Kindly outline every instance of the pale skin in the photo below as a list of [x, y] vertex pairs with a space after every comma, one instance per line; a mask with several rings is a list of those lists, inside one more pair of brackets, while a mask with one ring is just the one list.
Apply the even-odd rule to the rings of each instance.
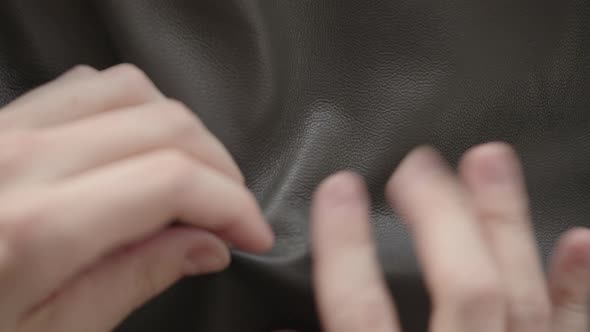
[[[229, 246], [259, 254], [273, 247], [273, 235], [231, 155], [186, 106], [165, 97], [139, 68], [126, 64], [100, 71], [84, 66], [72, 69], [54, 81], [23, 95], [0, 112], [0, 330], [24, 332], [109, 332], [131, 312], [185, 276], [218, 272], [229, 266]], [[549, 277], [543, 275], [532, 231], [525, 188], [517, 156], [509, 146], [501, 143], [489, 143], [467, 151], [456, 175], [433, 149], [421, 146], [410, 153], [394, 172], [386, 188], [388, 199], [412, 231], [433, 304], [431, 332], [584, 332], [588, 331], [588, 298], [590, 287], [590, 231], [579, 227], [563, 234], [552, 256]], [[341, 171], [322, 182], [313, 197], [311, 216], [313, 275], [320, 315], [326, 332], [401, 331], [393, 301], [387, 291], [377, 262], [368, 213], [368, 195], [360, 176]]]

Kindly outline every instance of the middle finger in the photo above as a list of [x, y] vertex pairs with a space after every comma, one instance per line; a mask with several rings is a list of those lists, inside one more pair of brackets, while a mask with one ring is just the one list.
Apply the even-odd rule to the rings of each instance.
[[547, 331], [550, 310], [549, 297], [534, 239], [528, 211], [528, 202], [519, 163], [513, 150], [503, 143], [488, 143], [468, 151], [460, 164], [461, 174], [474, 199], [478, 214], [508, 291], [506, 295], [508, 303], [508, 330], [512, 332], [540, 332]]
[[503, 304], [498, 275], [490, 253], [483, 240], [474, 214], [460, 184], [437, 152], [430, 148], [424, 147], [417, 149], [404, 159], [387, 185], [387, 194], [401, 214], [409, 223], [415, 238], [419, 257], [425, 272], [427, 285], [433, 296], [434, 312], [431, 323], [433, 331], [440, 332], [503, 331]]

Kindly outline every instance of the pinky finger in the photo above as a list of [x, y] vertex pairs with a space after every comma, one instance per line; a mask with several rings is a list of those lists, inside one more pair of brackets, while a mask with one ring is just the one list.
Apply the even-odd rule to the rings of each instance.
[[578, 228], [569, 231], [561, 238], [551, 262], [550, 283], [550, 289], [554, 308], [553, 331], [582, 332], [590, 331], [590, 306], [589, 302], [590, 298], [590, 229]]
[[133, 247], [122, 250], [107, 257], [93, 268], [63, 286], [59, 292], [32, 309], [22, 322], [19, 331], [27, 332], [38, 331], [54, 332], [65, 331], [80, 331], [97, 332], [110, 331], [134, 310], [170, 286], [184, 276], [204, 274], [218, 271], [228, 266], [230, 258], [228, 249], [222, 241], [209, 232], [186, 227], [176, 227], [165, 231]]

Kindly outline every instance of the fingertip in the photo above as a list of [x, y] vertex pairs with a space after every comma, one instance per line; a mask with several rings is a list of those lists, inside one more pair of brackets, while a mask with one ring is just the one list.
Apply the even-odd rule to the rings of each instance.
[[414, 185], [418, 181], [422, 180], [427, 173], [447, 168], [446, 163], [439, 151], [428, 145], [422, 145], [414, 149], [408, 153], [396, 168], [392, 174], [386, 185], [386, 196], [391, 203], [395, 202], [401, 192]]
[[365, 226], [360, 226], [368, 217], [369, 202], [368, 193], [363, 178], [359, 175], [351, 171], [340, 171], [328, 177], [320, 183], [314, 198], [311, 211], [313, 233], [315, 237], [323, 238], [329, 234], [334, 234], [344, 230], [351, 226], [356, 228]]
[[573, 322], [578, 321], [586, 315], [588, 308], [588, 295], [590, 295], [590, 229], [581, 227], [577, 227], [569, 230], [561, 236], [556, 249], [551, 259], [550, 286], [552, 301], [556, 308], [558, 314], [557, 321], [566, 322]]
[[585, 243], [589, 241], [590, 241], [590, 228], [585, 227], [581, 226], [577, 226], [567, 231], [566, 232], [563, 236], [565, 241], [573, 243]]
[[251, 250], [256, 253], [265, 253], [273, 248], [275, 241], [275, 235], [272, 227], [267, 220], [264, 215], [262, 211], [258, 208], [259, 214], [258, 212], [257, 228], [258, 226], [257, 234], [257, 238], [256, 243], [252, 246]]
[[365, 184], [361, 176], [350, 171], [340, 171], [326, 178], [319, 186], [312, 205], [311, 213], [312, 243], [316, 250], [322, 255], [330, 252], [336, 248], [351, 246], [358, 242], [369, 242], [370, 237], [369, 214], [369, 199]]
[[242, 250], [258, 254], [262, 254], [268, 252], [274, 246], [275, 236], [271, 226], [262, 217], [250, 220], [240, 227], [236, 227], [236, 222], [228, 224], [223, 230], [218, 230], [214, 233], [224, 240]]
[[328, 177], [321, 182], [316, 193], [316, 199], [332, 206], [337, 205], [345, 204], [353, 200], [357, 199], [365, 193], [365, 184], [363, 178], [359, 175], [351, 171], [345, 170], [347, 171], [340, 171]]
[[473, 146], [465, 151], [462, 160], [473, 158], [480, 159], [477, 157], [483, 157], [487, 156], [492, 157], [514, 157], [516, 154], [512, 146], [508, 143], [501, 141], [493, 141]]
[[590, 229], [583, 227], [576, 227], [569, 230], [563, 235], [558, 244], [558, 252], [564, 261], [565, 267], [567, 270], [578, 267], [590, 267]]
[[492, 183], [499, 183], [505, 180], [516, 179], [520, 177], [521, 169], [519, 158], [516, 152], [509, 144], [502, 142], [491, 142], [473, 147], [466, 151], [459, 163], [459, 171], [467, 182], [471, 184]]
[[275, 235], [273, 230], [270, 224], [263, 220], [263, 226], [264, 230], [262, 232], [261, 238], [258, 244], [253, 250], [254, 252], [262, 254], [267, 252], [273, 248], [275, 243]]

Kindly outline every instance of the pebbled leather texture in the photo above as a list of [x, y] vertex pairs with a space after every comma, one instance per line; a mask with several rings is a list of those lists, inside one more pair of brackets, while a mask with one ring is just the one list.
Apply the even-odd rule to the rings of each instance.
[[85, 63], [100, 68], [127, 61], [140, 66], [167, 95], [181, 100], [191, 107], [230, 150], [247, 178], [278, 238], [274, 250], [264, 257], [235, 252], [231, 268], [220, 274], [183, 280], [129, 317], [116, 332], [186, 331], [255, 332], [285, 328], [319, 331], [309, 276], [308, 205], [315, 186], [327, 175], [339, 169], [354, 169], [367, 179], [374, 200], [372, 214], [383, 267], [407, 332], [426, 331], [429, 304], [406, 228], [384, 203], [383, 188], [389, 175], [408, 150], [424, 142], [438, 147], [453, 164], [467, 148], [482, 142], [501, 140], [514, 144], [524, 162], [537, 238], [544, 260], [559, 234], [573, 225], [590, 225], [590, 2], [586, 0], [395, 0], [391, 1], [321, 0], [316, 1], [210, 0], [75, 1], [5, 0], [0, 5], [0, 106], [29, 89], [53, 78], [74, 64]]

